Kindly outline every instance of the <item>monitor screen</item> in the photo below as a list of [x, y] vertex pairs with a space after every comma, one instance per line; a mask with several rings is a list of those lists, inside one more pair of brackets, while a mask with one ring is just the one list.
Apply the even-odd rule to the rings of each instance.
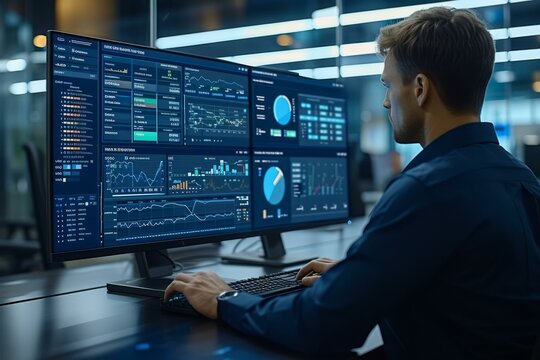
[[287, 73], [255, 68], [218, 60], [50, 31], [48, 46], [48, 159], [52, 259], [57, 261], [143, 250], [204, 243], [258, 234], [271, 230], [284, 231], [346, 220], [348, 215], [346, 128], [346, 108], [344, 88], [339, 84], [308, 79]]
[[348, 217], [347, 182], [347, 148], [345, 102], [344, 97], [336, 97], [339, 89], [328, 87], [317, 87], [315, 82], [297, 76], [256, 69], [251, 72], [252, 123], [253, 187], [253, 219], [255, 228], [274, 227], [293, 223], [314, 222], [330, 218], [344, 218]]

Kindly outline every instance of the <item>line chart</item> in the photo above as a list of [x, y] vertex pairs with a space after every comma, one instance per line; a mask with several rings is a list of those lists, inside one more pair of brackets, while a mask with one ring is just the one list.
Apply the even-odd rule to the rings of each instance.
[[292, 178], [293, 190], [293, 197], [334, 196], [342, 196], [345, 192], [345, 188], [344, 184], [346, 171], [346, 159], [328, 159], [309, 160], [299, 159], [294, 159], [291, 164], [293, 174]]
[[301, 221], [301, 219], [322, 219], [336, 217], [346, 214], [348, 206], [347, 181], [347, 159], [341, 158], [291, 158], [291, 180], [292, 196], [291, 200], [293, 220]]
[[199, 221], [206, 221], [209, 217], [222, 216], [234, 216], [235, 202], [235, 198], [231, 199], [205, 200], [175, 201], [160, 201], [148, 203], [136, 203], [121, 205], [117, 205], [117, 216], [119, 221], [124, 220], [128, 221], [138, 219], [144, 219], [160, 217], [164, 220], [167, 218], [173, 218], [186, 220], [191, 217]]
[[208, 232], [235, 227], [240, 218], [238, 198], [233, 197], [220, 199], [175, 201], [161, 200], [146, 202], [135, 202], [117, 203], [116, 208], [116, 226], [117, 240], [154, 236], [166, 236], [172, 234], [178, 234], [194, 232]]
[[187, 135], [201, 137], [243, 137], [247, 138], [248, 134], [248, 110], [247, 105], [237, 104], [240, 106], [232, 106], [229, 104], [221, 104], [217, 102], [210, 103], [198, 101], [188, 101], [186, 106], [187, 124]]
[[119, 196], [163, 193], [165, 190], [165, 155], [106, 155], [105, 160], [106, 190], [112, 196]]
[[216, 81], [207, 78], [203, 76], [192, 76], [190, 77], [186, 76], [186, 80], [185, 78], [187, 84], [198, 83], [208, 83], [212, 85], [217, 85], [222, 84], [226, 85], [233, 86], [243, 89], [244, 87], [243, 85], [238, 83], [239, 82], [233, 81], [231, 82], [220, 79]]
[[247, 94], [246, 90], [248, 86], [248, 82], [246, 76], [229, 73], [219, 72], [209, 70], [186, 68], [184, 78], [186, 94], [190, 94], [204, 96], [215, 96], [233, 99], [244, 99]]

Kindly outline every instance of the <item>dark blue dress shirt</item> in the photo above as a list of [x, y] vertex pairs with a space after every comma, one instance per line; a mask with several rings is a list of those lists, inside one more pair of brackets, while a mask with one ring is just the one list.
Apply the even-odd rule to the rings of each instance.
[[535, 339], [540, 330], [540, 184], [530, 170], [499, 146], [492, 123], [475, 123], [461, 126], [439, 137], [420, 152], [389, 186], [373, 211], [362, 236], [350, 246], [345, 258], [325, 274], [311, 287], [302, 292], [266, 300], [246, 293], [219, 303], [218, 312], [220, 320], [243, 332], [256, 335], [300, 352], [319, 355], [343, 352], [362, 345], [375, 324], [379, 323], [388, 359], [529, 359]]

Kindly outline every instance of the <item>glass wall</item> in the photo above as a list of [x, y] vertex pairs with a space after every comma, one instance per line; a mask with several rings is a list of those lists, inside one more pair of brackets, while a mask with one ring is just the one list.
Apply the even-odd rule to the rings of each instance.
[[[150, 39], [150, 4], [155, 3], [157, 7], [157, 47], [236, 61], [246, 64], [292, 70], [306, 76], [323, 79], [341, 77], [349, 91], [350, 141], [359, 145], [357, 150], [371, 155], [375, 188], [381, 188], [397, 168], [406, 164], [421, 148], [414, 145], [396, 145], [393, 140], [386, 112], [382, 105], [385, 90], [380, 84], [379, 77], [382, 70], [382, 61], [375, 53], [374, 42], [380, 27], [397, 21], [422, 6], [429, 7], [429, 2], [410, 1], [276, 0], [115, 0], [0, 0], [0, 175], [0, 219], [30, 218], [32, 214], [25, 158], [21, 149], [23, 143], [31, 141], [44, 149], [45, 141], [45, 55], [43, 39], [37, 36], [52, 28], [69, 32], [140, 44], [148, 44]], [[494, 75], [489, 85], [482, 119], [496, 124], [501, 143], [510, 151], [521, 157], [523, 143], [540, 140], [540, 2], [523, 0], [454, 2], [459, 5], [474, 8], [488, 24], [496, 41], [497, 53]]]
[[[388, 176], [397, 171], [395, 161], [399, 159], [398, 168], [407, 164], [422, 148], [418, 145], [398, 145], [393, 140], [386, 110], [382, 106], [385, 89], [380, 84], [379, 77], [382, 70], [382, 61], [375, 53], [374, 41], [381, 26], [396, 22], [418, 9], [433, 6], [427, 1], [305, 1], [286, 2], [279, 0], [270, 2], [258, 1], [223, 1], [179, 7], [176, 2], [160, 0], [158, 4], [158, 47], [222, 58], [247, 64], [297, 71], [302, 75], [321, 79], [341, 77], [350, 93], [349, 109], [351, 142], [359, 143], [361, 152], [371, 154], [376, 188], [384, 187]], [[539, 95], [540, 91], [540, 2], [523, 0], [511, 1], [449, 1], [450, 5], [474, 9], [486, 22], [496, 42], [497, 54], [494, 75], [489, 85], [481, 119], [495, 123], [501, 144], [510, 151], [520, 156], [524, 136], [531, 133], [540, 135]]]
[[27, 141], [35, 141], [40, 146], [44, 146], [45, 120], [45, 98], [43, 92], [38, 90], [44, 89], [44, 83], [34, 81], [44, 79], [45, 75], [44, 68], [45, 58], [43, 50], [33, 45], [33, 26], [30, 20], [35, 10], [28, 1], [2, 1], [0, 5], [0, 139], [0, 166], [2, 170], [0, 178], [1, 190], [0, 219], [17, 219], [30, 217], [31, 207], [28, 194], [28, 182], [26, 161], [22, 149], [22, 144]]
[[149, 28], [148, 1], [144, 0], [111, 1], [107, 0], [0, 0], [0, 167], [2, 171], [0, 175], [0, 223], [32, 220], [33, 214], [26, 158], [22, 149], [23, 144], [31, 142], [44, 152], [46, 132], [46, 99], [45, 95], [46, 61], [46, 30], [53, 29], [92, 36], [102, 37], [143, 44], [148, 44]]

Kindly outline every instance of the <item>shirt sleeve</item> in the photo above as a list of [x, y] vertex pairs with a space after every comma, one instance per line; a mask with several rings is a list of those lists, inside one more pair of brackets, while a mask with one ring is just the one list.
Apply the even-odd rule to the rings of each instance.
[[402, 175], [387, 190], [377, 206], [362, 236], [351, 245], [345, 258], [325, 274], [311, 287], [301, 292], [268, 299], [246, 294], [221, 302], [218, 310], [219, 318], [232, 327], [250, 335], [256, 335], [291, 349], [308, 354], [323, 354], [342, 353], [362, 345], [369, 333], [376, 324], [396, 309], [398, 305], [432, 281], [438, 272], [457, 246], [455, 239], [460, 239], [458, 232], [467, 231], [449, 219], [452, 206], [445, 207], [443, 199], [434, 200], [435, 195], [413, 178]]

